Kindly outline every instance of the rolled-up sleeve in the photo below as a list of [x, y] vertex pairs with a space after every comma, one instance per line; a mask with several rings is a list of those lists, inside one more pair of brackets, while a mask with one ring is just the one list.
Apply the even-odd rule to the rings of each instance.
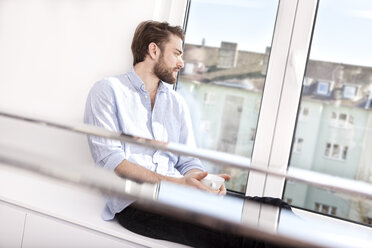
[[[114, 92], [109, 82], [105, 80], [103, 80], [96, 83], [91, 90], [88, 96], [86, 103], [84, 117], [84, 123], [90, 125], [103, 128], [112, 131], [119, 131], [121, 130], [119, 125], [117, 113], [117, 109]], [[88, 139], [90, 150], [95, 163], [109, 170], [113, 170], [125, 159], [124, 144], [117, 140], [112, 140], [95, 136], [89, 136]]]
[[[190, 147], [196, 147], [194, 134], [193, 132], [191, 118], [189, 110], [186, 104], [182, 98], [180, 101], [181, 105], [180, 118], [181, 119], [180, 138], [179, 143], [184, 144]], [[205, 171], [204, 167], [199, 159], [193, 157], [180, 155], [178, 158], [178, 162], [175, 166], [178, 171], [183, 175], [188, 171], [192, 169], [199, 169], [203, 171]]]

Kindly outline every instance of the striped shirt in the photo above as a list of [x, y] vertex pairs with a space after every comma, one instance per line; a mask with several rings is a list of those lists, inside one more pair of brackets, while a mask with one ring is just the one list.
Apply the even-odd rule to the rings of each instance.
[[[88, 96], [85, 109], [84, 120], [86, 124], [104, 128], [113, 131], [119, 131], [123, 133], [165, 142], [179, 143], [191, 146], [195, 146], [189, 110], [183, 98], [176, 92], [168, 88], [160, 81], [154, 106], [152, 111], [150, 96], [146, 90], [143, 82], [132, 68], [127, 74], [106, 78], [96, 83], [91, 90]], [[141, 146], [103, 138], [90, 136], [88, 140], [92, 156], [96, 164], [112, 171], [125, 159], [162, 175], [175, 176], [183, 175], [188, 171], [195, 168], [204, 170], [199, 159], [174, 154]], [[116, 214], [134, 201], [107, 196], [105, 209], [102, 214], [103, 220], [112, 220]]]

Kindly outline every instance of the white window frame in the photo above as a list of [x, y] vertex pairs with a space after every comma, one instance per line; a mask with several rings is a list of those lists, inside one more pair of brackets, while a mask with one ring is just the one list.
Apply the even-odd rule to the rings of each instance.
[[[297, 0], [280, 0], [279, 4], [270, 55], [260, 110], [257, 128], [256, 137], [251, 163], [257, 167], [268, 169], [270, 162], [270, 149], [272, 145], [275, 129], [275, 124], [278, 116], [278, 112], [285, 73], [288, 55], [291, 43], [291, 40], [298, 2]], [[261, 173], [250, 171], [248, 178], [246, 192], [246, 196], [263, 196], [264, 194], [267, 176]]]
[[[296, 8], [296, 17], [291, 37], [291, 44], [287, 58], [285, 74], [276, 123], [275, 132], [273, 137], [272, 148], [270, 152], [268, 168], [273, 171], [286, 172], [288, 165], [292, 144], [292, 140], [296, 123], [297, 114], [305, 71], [308, 56], [318, 0], [298, 0]], [[283, 193], [285, 180], [274, 176], [266, 176], [266, 182], [263, 194], [265, 196], [277, 197], [281, 198]], [[258, 130], [262, 127], [258, 126]]]

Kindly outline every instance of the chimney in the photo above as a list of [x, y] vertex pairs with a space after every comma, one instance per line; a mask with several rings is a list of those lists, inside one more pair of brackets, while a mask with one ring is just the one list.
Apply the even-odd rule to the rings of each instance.
[[221, 68], [228, 69], [236, 67], [237, 60], [238, 54], [238, 44], [236, 43], [226, 42], [222, 41], [221, 44], [219, 51], [218, 58], [218, 68]]

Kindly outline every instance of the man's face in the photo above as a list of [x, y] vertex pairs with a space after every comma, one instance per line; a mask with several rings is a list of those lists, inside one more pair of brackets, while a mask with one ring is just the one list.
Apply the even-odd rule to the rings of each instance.
[[162, 46], [164, 46], [157, 63], [155, 64], [154, 69], [154, 73], [158, 78], [164, 82], [171, 84], [176, 83], [178, 71], [183, 68], [184, 64], [182, 58], [182, 40], [178, 37], [174, 35], [170, 35], [169, 41]]

